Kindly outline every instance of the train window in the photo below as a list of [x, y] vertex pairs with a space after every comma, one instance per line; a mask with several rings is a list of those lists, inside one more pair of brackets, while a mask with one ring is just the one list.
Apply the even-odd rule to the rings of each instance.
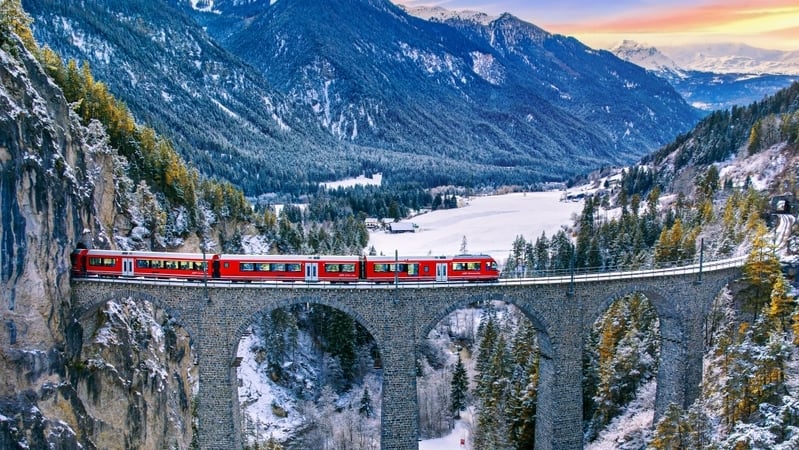
[[175, 261], [165, 261], [165, 268], [170, 269], [176, 269], [177, 267], [177, 262]]
[[257, 271], [266, 272], [270, 271], [271, 267], [269, 263], [260, 263], [256, 265], [256, 269]]
[[183, 270], [190, 270], [191, 268], [191, 263], [188, 261], [180, 261], [179, 264], [180, 269]]
[[338, 264], [325, 264], [325, 271], [329, 273], [335, 273], [340, 272], [340, 265]]
[[253, 263], [240, 263], [240, 270], [246, 272], [252, 271], [254, 270], [254, 266]]
[[467, 263], [466, 264], [466, 270], [475, 271], [479, 271], [481, 266], [480, 262], [469, 262]]
[[139, 259], [136, 261], [136, 267], [139, 268], [149, 268], [149, 260]]
[[341, 272], [350, 273], [354, 273], [355, 271], [355, 264], [340, 264]]
[[160, 260], [150, 260], [150, 268], [160, 269], [163, 265], [163, 262]]
[[287, 264], [286, 267], [286, 271], [291, 272], [300, 272], [302, 271], [301, 266], [299, 263], [293, 263], [291, 264]]
[[374, 266], [374, 271], [377, 272], [387, 272], [388, 270], [388, 265], [386, 264], [379, 264], [375, 263]]
[[492, 261], [493, 262], [490, 262], [486, 263], [486, 270], [491, 270], [495, 271], [498, 270], [497, 265], [497, 263]]
[[116, 258], [101, 258], [93, 257], [89, 259], [89, 265], [94, 266], [112, 267], [116, 265]]
[[286, 271], [286, 265], [283, 263], [272, 263], [271, 266], [272, 271]]
[[459, 270], [457, 271], [465, 270], [464, 264], [459, 262], [453, 262], [452, 265], [452, 270]]
[[415, 276], [419, 274], [419, 264], [408, 264], [407, 269], [408, 275], [413, 276]]

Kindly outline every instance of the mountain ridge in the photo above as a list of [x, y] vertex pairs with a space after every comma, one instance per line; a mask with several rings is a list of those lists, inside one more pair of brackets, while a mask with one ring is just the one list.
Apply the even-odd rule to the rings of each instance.
[[[471, 101], [471, 110], [489, 119], [498, 112], [546, 124], [546, 118], [553, 115], [571, 123], [568, 130], [549, 129], [534, 137], [544, 142], [559, 134], [560, 141], [568, 143], [571, 136], [584, 134], [583, 142], [571, 148], [587, 147], [586, 153], [601, 145], [601, 134], [607, 134], [617, 151], [639, 146], [622, 141], [635, 139], [638, 131], [616, 122], [612, 130], [594, 128], [596, 117], [608, 105], [637, 94], [622, 91], [634, 84], [661, 103], [674, 102], [667, 108], [690, 123], [692, 112], [667, 92], [668, 86], [611, 58], [606, 53], [593, 51], [572, 39], [553, 35], [507, 13], [490, 20], [479, 12], [477, 22], [430, 21], [407, 15], [398, 7], [387, 1], [344, 1], [338, 13], [328, 1], [323, 6], [298, 0], [291, 2], [277, 2], [247, 20], [247, 33], [232, 34], [218, 32], [218, 40], [240, 58], [249, 61], [277, 86], [286, 86], [288, 81], [294, 82], [293, 93], [298, 93], [297, 84], [306, 86], [306, 93], [315, 85], [335, 86], [340, 79], [359, 80], [352, 97], [369, 107], [392, 108], [385, 101], [389, 93], [400, 92], [413, 101], [403, 102], [392, 116], [403, 122], [414, 122], [398, 109], [406, 109], [425, 119], [427, 115], [416, 106], [429, 104], [433, 95], [446, 105], [453, 96]], [[572, 90], [581, 90], [580, 84], [590, 84], [596, 72], [584, 73], [581, 67], [588, 66], [587, 59], [598, 60], [602, 68], [633, 79], [627, 86], [621, 77], [603, 76], [603, 83], [615, 83], [569, 101]], [[226, 16], [224, 7], [219, 15], [199, 14], [197, 19], [213, 34], [232, 20], [233, 12]], [[369, 61], [382, 84], [374, 83], [358, 71], [357, 53], [368, 53], [371, 58], [383, 58]], [[662, 118], [658, 127], [635, 123], [649, 132], [674, 135], [676, 119]], [[307, 46], [323, 49], [313, 55], [318, 59], [297, 65], [297, 60], [283, 55], [305, 55]], [[336, 33], [320, 32], [327, 23], [336, 23]], [[512, 124], [519, 133], [530, 133], [525, 123]], [[428, 133], [427, 138], [434, 146], [442, 138]], [[636, 111], [626, 110], [627, 123], [633, 122]], [[647, 107], [636, 98], [636, 106], [640, 111]], [[262, 36], [269, 36], [257, 46], [252, 43]], [[358, 17], [357, 23], [348, 23], [345, 18]], [[424, 95], [416, 95], [415, 89], [425, 89]], [[292, 9], [301, 10], [302, 14], [290, 15]], [[275, 43], [270, 41], [270, 36], [281, 36]], [[499, 105], [486, 111], [485, 104]], [[352, 87], [346, 84], [340, 90], [347, 91]], [[320, 100], [316, 97], [306, 100], [310, 103]], [[340, 36], [348, 38], [329, 41]]]
[[[626, 39], [613, 48], [611, 52], [623, 59], [640, 66], [668, 80], [683, 97], [694, 106], [707, 112], [751, 104], [777, 92], [799, 79], [799, 75], [773, 73], [757, 73], [745, 72], [755, 64], [737, 66], [735, 72], [732, 65], [726, 68], [710, 67], [704, 68], [719, 70], [715, 71], [702, 70], [701, 66], [682, 59], [679, 63], [658, 48]], [[788, 52], [764, 51], [768, 56], [784, 55]], [[799, 74], [799, 58], [794, 71]], [[726, 58], [727, 62], [736, 58]], [[768, 62], [762, 67], [768, 67]]]
[[[327, 2], [211, 1], [180, 0], [146, 1], [88, 0], [78, 5], [47, 0], [27, 0], [22, 3], [34, 18], [34, 36], [66, 57], [89, 62], [96, 76], [141, 119], [173, 139], [182, 155], [209, 176], [230, 180], [252, 195], [273, 192], [313, 192], [315, 183], [380, 171], [389, 182], [417, 182], [427, 186], [453, 184], [473, 186], [528, 185], [565, 178], [594, 167], [629, 162], [667, 142], [690, 127], [700, 117], [665, 82], [606, 53], [590, 50], [574, 39], [551, 35], [508, 14], [494, 21], [496, 29], [423, 21], [385, 0], [332, 0]], [[505, 37], [502, 46], [493, 46], [488, 34]], [[538, 30], [525, 42], [523, 30]], [[581, 68], [595, 65], [601, 69], [585, 71]]]

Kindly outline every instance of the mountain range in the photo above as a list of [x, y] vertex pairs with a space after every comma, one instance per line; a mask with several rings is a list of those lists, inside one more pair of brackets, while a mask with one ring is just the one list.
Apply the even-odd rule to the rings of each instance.
[[689, 46], [656, 48], [627, 39], [610, 50], [620, 58], [645, 68], [669, 81], [676, 90], [692, 105], [702, 110], [709, 111], [728, 109], [734, 106], [745, 106], [769, 96], [799, 80], [799, 52], [788, 52], [759, 49], [739, 44], [711, 44], [700, 46]]
[[315, 189], [315, 183], [363, 173], [382, 172], [388, 183], [417, 182], [427, 186], [451, 184], [472, 186], [529, 185], [566, 178], [600, 166], [632, 162], [690, 129], [700, 116], [666, 81], [605, 51], [596, 51], [571, 38], [552, 34], [506, 13], [499, 17], [419, 18], [386, 0], [271, 1], [147, 0], [87, 0], [79, 3], [50, 0], [23, 0], [23, 6], [32, 15], [35, 38], [65, 57], [88, 62], [93, 73], [142, 120], [173, 140], [180, 153], [205, 175], [230, 180], [251, 195], [273, 192], [301, 193]]

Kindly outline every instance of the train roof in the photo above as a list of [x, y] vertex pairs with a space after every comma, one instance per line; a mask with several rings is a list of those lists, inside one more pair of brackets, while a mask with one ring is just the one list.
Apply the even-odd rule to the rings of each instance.
[[[209, 260], [216, 256], [221, 260], [232, 260], [267, 261], [271, 262], [288, 261], [294, 262], [320, 260], [329, 261], [333, 260], [349, 262], [356, 262], [360, 260], [361, 256], [341, 255], [300, 255], [224, 254], [206, 253], [205, 258]], [[126, 256], [144, 258], [187, 259], [203, 259], [203, 253], [129, 251], [115, 250], [87, 249], [88, 255], [95, 256]], [[459, 260], [479, 258], [487, 258], [492, 259], [489, 255], [481, 254], [462, 254], [452, 256], [436, 255], [414, 256], [366, 256], [367, 260], [391, 263], [396, 260], [402, 261], [417, 260], [443, 260], [448, 259]]]
[[471, 254], [464, 254], [460, 255], [450, 256], [438, 255], [416, 256], [404, 256], [400, 255], [399, 257], [391, 256], [367, 256], [367, 259], [372, 261], [391, 262], [397, 260], [401, 262], [411, 260], [435, 260], [458, 259], [469, 259], [480, 258], [482, 259], [487, 258], [492, 259], [489, 255], [479, 254], [469, 255]]
[[[202, 259], [203, 253], [174, 252], [158, 252], [136, 251], [108, 250], [96, 249], [88, 249], [88, 255], [93, 256], [125, 256], [145, 258], [158, 258], [181, 259]], [[211, 253], [207, 253], [205, 258], [209, 259], [214, 255]]]
[[358, 256], [336, 255], [254, 255], [232, 254], [222, 254], [218, 256], [220, 260], [233, 260], [259, 262], [259, 261], [270, 262], [277, 262], [288, 261], [295, 262], [308, 261], [312, 262], [316, 260], [328, 262], [329, 261], [334, 261], [357, 262], [361, 258]]

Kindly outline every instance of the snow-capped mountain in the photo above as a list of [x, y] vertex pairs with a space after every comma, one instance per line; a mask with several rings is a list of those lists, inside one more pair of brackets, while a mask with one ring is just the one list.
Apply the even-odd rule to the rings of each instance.
[[671, 74], [678, 77], [683, 77], [687, 76], [684, 71], [676, 62], [656, 48], [630, 40], [624, 40], [609, 50], [620, 58], [633, 63], [649, 70], [662, 74]]
[[[626, 39], [610, 51], [620, 58], [640, 66], [668, 80], [687, 102], [699, 109], [709, 111], [747, 105], [783, 89], [799, 79], [799, 58], [791, 57], [792, 53], [757, 49], [739, 45], [720, 45], [701, 47], [672, 47], [660, 49]], [[775, 70], [770, 73], [767, 69]]]
[[702, 44], [678, 46], [663, 46], [659, 49], [667, 55], [681, 67], [688, 70], [718, 73], [734, 73], [786, 75], [799, 75], [799, 51], [785, 51], [756, 48], [743, 44], [731, 44]]
[[460, 20], [476, 22], [484, 25], [488, 25], [499, 17], [489, 15], [481, 12], [465, 10], [461, 11], [455, 10], [449, 10], [442, 7], [419, 6], [411, 7], [400, 5], [408, 14], [427, 20], [432, 21], [444, 22], [448, 20]]
[[606, 52], [594, 51], [574, 39], [555, 35], [507, 14], [493, 18], [478, 14], [440, 15], [423, 21], [386, 0], [153, 0], [60, 2], [53, 0], [23, 0], [23, 6], [33, 15], [35, 37], [67, 58], [89, 62], [93, 73], [141, 119], [173, 139], [182, 155], [198, 166], [203, 173], [232, 181], [251, 194], [279, 191], [299, 193], [314, 189], [314, 183], [355, 176], [363, 172], [382, 172], [387, 180], [419, 182], [427, 186], [525, 184], [564, 179], [599, 166], [628, 163], [666, 143], [693, 126], [699, 115], [663, 80]]

